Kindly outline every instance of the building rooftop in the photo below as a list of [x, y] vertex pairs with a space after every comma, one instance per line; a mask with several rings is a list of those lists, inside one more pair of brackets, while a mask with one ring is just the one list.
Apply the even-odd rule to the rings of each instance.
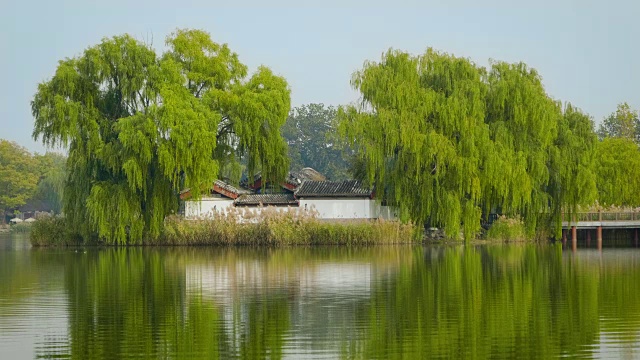
[[344, 181], [304, 181], [295, 193], [296, 198], [307, 197], [372, 197], [372, 191], [363, 187], [362, 187], [360, 182], [356, 180], [346, 180]]
[[[246, 194], [251, 194], [252, 192], [244, 189], [238, 188], [225, 182], [221, 180], [216, 180], [212, 185], [210, 192], [214, 192], [230, 198], [235, 199], [240, 196]], [[180, 194], [180, 199], [185, 200], [191, 198], [191, 192], [189, 188], [181, 191]]]
[[297, 206], [298, 203], [293, 194], [289, 193], [279, 193], [275, 194], [247, 194], [239, 196], [234, 202], [236, 206], [293, 206]]
[[213, 190], [219, 192], [220, 189], [225, 190], [230, 193], [234, 194], [238, 196], [246, 194], [251, 194], [252, 192], [248, 190], [236, 187], [225, 182], [220, 180], [215, 180]]

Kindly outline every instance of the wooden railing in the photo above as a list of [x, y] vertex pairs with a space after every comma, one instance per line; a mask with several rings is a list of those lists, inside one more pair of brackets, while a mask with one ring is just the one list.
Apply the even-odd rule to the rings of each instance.
[[[640, 212], [588, 212], [584, 213], [577, 213], [573, 215], [571, 222], [584, 221], [633, 221], [640, 220]], [[563, 221], [569, 221], [569, 215], [565, 213]]]

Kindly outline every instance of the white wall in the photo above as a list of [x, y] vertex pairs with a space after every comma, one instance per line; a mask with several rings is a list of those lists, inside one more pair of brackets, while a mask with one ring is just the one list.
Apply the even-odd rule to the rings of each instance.
[[296, 206], [262, 206], [264, 207], [256, 206], [235, 206], [235, 210], [238, 215], [248, 222], [257, 222], [263, 215], [263, 213], [270, 212], [285, 213], [290, 212], [295, 214], [296, 212], [300, 211], [300, 208]]
[[226, 212], [228, 209], [233, 207], [233, 200], [228, 198], [212, 197], [204, 197], [199, 201], [185, 201], [185, 218], [208, 218], [213, 217], [217, 211], [217, 213]]
[[380, 218], [388, 220], [393, 219], [397, 219], [396, 210], [387, 206], [382, 206], [375, 200], [367, 198], [304, 198], [299, 201], [300, 205], [300, 209], [309, 211], [314, 208], [318, 214], [318, 218], [323, 219], [375, 219]]
[[372, 218], [372, 206], [373, 200], [366, 198], [304, 198], [299, 201], [300, 209], [309, 210], [315, 209], [318, 213], [318, 217], [322, 219], [368, 219]]
[[300, 199], [299, 203], [299, 207], [293, 207], [281, 206], [275, 207], [271, 206], [267, 207], [245, 207], [241, 206], [235, 207], [232, 199], [216, 197], [217, 198], [206, 197], [198, 201], [185, 201], [185, 217], [193, 219], [196, 218], [211, 218], [217, 213], [227, 212], [231, 210], [235, 211], [239, 215], [250, 220], [259, 218], [264, 211], [288, 212], [307, 211], [314, 209], [319, 219], [396, 219], [393, 209], [386, 206], [381, 206], [377, 201], [367, 198], [312, 198]]

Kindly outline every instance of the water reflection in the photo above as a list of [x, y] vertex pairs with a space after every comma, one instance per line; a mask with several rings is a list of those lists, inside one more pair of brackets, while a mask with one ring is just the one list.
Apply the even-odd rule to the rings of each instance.
[[256, 249], [169, 248], [23, 250], [4, 244], [0, 248], [0, 355], [31, 358], [67, 357], [80, 359], [145, 358], [348, 358], [352, 359], [389, 358], [474, 358], [639, 357], [640, 298], [635, 295], [640, 284], [640, 252], [633, 249], [562, 251], [561, 246], [491, 246]]

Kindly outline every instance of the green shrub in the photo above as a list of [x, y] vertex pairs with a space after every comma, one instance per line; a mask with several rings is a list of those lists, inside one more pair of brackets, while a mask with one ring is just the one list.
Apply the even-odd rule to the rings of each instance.
[[14, 233], [26, 233], [30, 231], [32, 227], [32, 223], [26, 222], [20, 222], [22, 223], [15, 224], [10, 226], [10, 231]]
[[504, 216], [500, 216], [490, 227], [486, 234], [486, 239], [492, 241], [501, 241], [505, 242], [516, 241], [523, 241], [527, 239], [524, 223], [520, 218], [508, 218]]
[[59, 216], [52, 216], [38, 219], [37, 221], [33, 222], [31, 226], [30, 239], [32, 246], [60, 246], [79, 245], [81, 242], [81, 238], [70, 230], [64, 218]]

